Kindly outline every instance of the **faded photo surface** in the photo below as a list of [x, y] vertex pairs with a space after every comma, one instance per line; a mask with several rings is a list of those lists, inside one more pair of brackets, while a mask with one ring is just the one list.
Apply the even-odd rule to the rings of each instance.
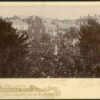
[[99, 81], [100, 75], [100, 2], [0, 2], [0, 99], [59, 99], [100, 99], [100, 79]]
[[95, 78], [100, 77], [100, 5], [55, 5], [44, 5], [43, 3], [40, 5], [1, 5], [0, 8], [0, 77], [3, 78]]

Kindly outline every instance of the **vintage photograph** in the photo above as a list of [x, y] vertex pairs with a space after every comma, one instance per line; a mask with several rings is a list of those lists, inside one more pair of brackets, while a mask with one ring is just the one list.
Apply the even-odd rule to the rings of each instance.
[[42, 5], [11, 5], [13, 6], [8, 5], [4, 5], [0, 6], [0, 78], [96, 78], [100, 77], [100, 6], [98, 5], [69, 5], [46, 5], [40, 4]]

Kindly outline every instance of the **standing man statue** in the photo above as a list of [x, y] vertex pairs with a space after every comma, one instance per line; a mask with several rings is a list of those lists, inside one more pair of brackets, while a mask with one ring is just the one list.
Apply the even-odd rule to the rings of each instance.
[[58, 54], [58, 47], [56, 43], [53, 45], [55, 46], [54, 49], [54, 55], [57, 56]]

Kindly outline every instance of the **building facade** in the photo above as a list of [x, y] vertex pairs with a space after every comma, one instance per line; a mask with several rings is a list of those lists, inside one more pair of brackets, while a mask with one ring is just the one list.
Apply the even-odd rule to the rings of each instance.
[[27, 22], [29, 27], [28, 32], [30, 36], [32, 39], [33, 40], [35, 40], [39, 42], [43, 33], [44, 33], [44, 27], [42, 21], [42, 19], [40, 17], [36, 16], [30, 16], [30, 17], [26, 19], [26, 23]]
[[27, 31], [28, 29], [28, 24], [27, 23], [17, 19], [15, 20], [11, 20], [12, 24], [12, 27], [18, 30], [19, 31]]

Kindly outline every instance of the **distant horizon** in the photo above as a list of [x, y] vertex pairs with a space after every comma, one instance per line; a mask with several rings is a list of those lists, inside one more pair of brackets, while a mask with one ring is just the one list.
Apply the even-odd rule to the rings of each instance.
[[26, 18], [33, 15], [34, 16], [38, 16], [44, 18], [60, 19], [60, 20], [62, 19], [63, 20], [67, 19], [65, 20], [69, 19], [67, 20], [74, 20], [80, 18], [80, 16], [83, 17], [88, 15], [89, 14], [90, 16], [94, 16], [95, 14], [100, 15], [100, 6], [98, 5], [99, 6], [93, 5], [83, 5], [85, 6], [80, 5], [74, 6], [75, 5], [67, 6], [58, 6], [54, 5], [56, 6], [52, 5], [54, 6], [42, 5], [41, 6], [39, 5], [37, 6], [0, 6], [0, 16], [5, 17], [11, 17], [15, 15], [23, 18], [25, 17]]
[[[81, 17], [81, 18], [86, 17], [89, 15], [91, 16], [95, 16], [95, 15], [91, 15], [89, 14], [85, 16], [78, 16], [80, 17], [75, 19], [66, 18], [68, 19], [63, 18], [65, 19], [55, 18], [48, 17], [44, 17], [37, 15], [31, 15], [27, 16], [17, 15], [5, 16], [1, 16], [2, 18], [6, 18], [6, 17], [10, 18], [16, 16], [22, 19], [29, 18], [27, 17], [33, 16], [37, 16], [41, 18], [46, 18], [50, 19], [48, 18], [52, 19], [65, 20], [76, 20], [80, 18]], [[100, 16], [100, 15], [95, 14], [97, 15], [96, 16]]]

